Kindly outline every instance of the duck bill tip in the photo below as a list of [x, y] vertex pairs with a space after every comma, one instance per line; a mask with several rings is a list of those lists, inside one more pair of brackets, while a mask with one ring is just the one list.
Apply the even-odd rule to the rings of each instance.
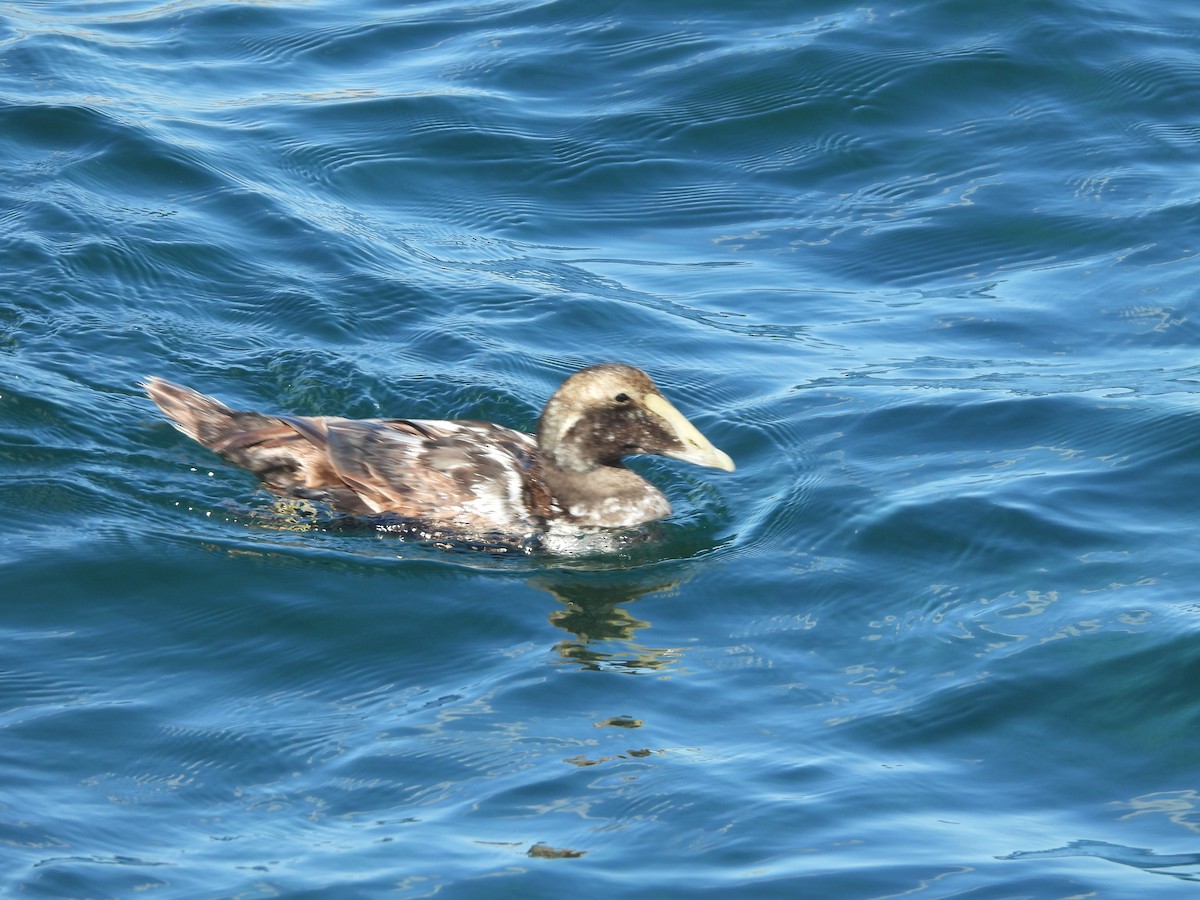
[[732, 472], [736, 470], [736, 466], [731, 457], [727, 454], [714, 447], [711, 447], [711, 461], [706, 464], [711, 467], [721, 469], [728, 472]]
[[735, 465], [731, 457], [711, 444], [672, 404], [659, 394], [648, 394], [644, 400], [644, 405], [668, 423], [683, 446], [682, 450], [667, 452], [662, 455], [701, 466], [715, 468], [731, 472], [735, 470]]

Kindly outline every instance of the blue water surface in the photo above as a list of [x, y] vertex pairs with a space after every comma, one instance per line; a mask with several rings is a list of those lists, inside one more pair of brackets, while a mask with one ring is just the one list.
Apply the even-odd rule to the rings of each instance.
[[[0, 893], [44, 897], [500, 897], [1193, 898], [1200, 887], [1200, 406], [1200, 6], [1180, 0], [664, 3], [124, 0], [0, 3], [0, 420]], [[276, 504], [252, 480], [170, 428], [137, 385], [153, 373], [265, 412], [486, 419], [531, 431], [546, 397], [571, 370], [603, 360], [639, 364], [738, 467], [732, 475], [650, 458], [633, 464], [670, 494], [676, 513], [628, 550], [592, 558], [500, 557], [344, 528]]]

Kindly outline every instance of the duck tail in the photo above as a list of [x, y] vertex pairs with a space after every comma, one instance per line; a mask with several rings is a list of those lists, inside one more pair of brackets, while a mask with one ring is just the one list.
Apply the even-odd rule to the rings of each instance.
[[149, 396], [178, 429], [201, 444], [211, 448], [229, 436], [233, 432], [244, 430], [246, 423], [242, 421], [247, 414], [233, 410], [214, 398], [157, 377], [150, 376], [141, 385]]

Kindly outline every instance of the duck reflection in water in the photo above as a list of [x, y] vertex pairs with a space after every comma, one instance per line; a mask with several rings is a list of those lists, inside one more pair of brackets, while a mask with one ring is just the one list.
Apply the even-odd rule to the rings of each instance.
[[660, 671], [677, 665], [682, 658], [682, 649], [677, 647], [656, 648], [635, 640], [636, 633], [651, 626], [650, 622], [634, 616], [625, 606], [644, 597], [676, 591], [679, 580], [660, 577], [637, 580], [627, 574], [619, 579], [587, 572], [572, 576], [566, 572], [534, 576], [527, 583], [552, 595], [563, 605], [548, 616], [551, 624], [569, 633], [571, 637], [560, 640], [555, 648], [562, 658], [590, 670], [618, 671], [634, 674]]
[[[550, 612], [547, 621], [571, 635], [554, 645], [561, 657], [586, 669], [641, 673], [660, 671], [677, 665], [684, 655], [681, 647], [656, 648], [634, 640], [637, 632], [651, 627], [651, 623], [632, 614], [626, 606], [644, 598], [674, 594], [689, 577], [657, 556], [658, 536], [652, 531], [633, 537], [620, 558], [585, 558], [566, 563], [577, 568], [561, 568], [530, 575], [525, 583], [554, 597], [561, 607]], [[256, 526], [258, 551], [239, 546], [238, 555], [272, 555], [278, 562], [300, 547], [307, 553], [313, 547], [309, 541], [297, 546], [286, 538], [290, 534], [310, 536], [314, 533], [351, 536], [351, 541], [338, 543], [338, 552], [347, 555], [346, 566], [353, 560], [444, 559], [446, 550], [451, 549], [456, 563], [477, 570], [511, 573], [513, 565], [524, 566], [523, 556], [513, 559], [487, 553], [458, 541], [454, 545], [416, 543], [382, 530], [375, 532], [377, 540], [358, 544], [363, 532], [360, 520], [329, 515], [309, 502], [277, 499], [265, 507], [249, 509], [226, 507], [232, 521], [241, 520]], [[684, 555], [712, 545], [707, 535], [694, 546], [673, 548]], [[280, 539], [271, 542], [262, 536], [273, 531]], [[326, 559], [325, 566], [337, 564]], [[389, 551], [380, 554], [381, 545]]]

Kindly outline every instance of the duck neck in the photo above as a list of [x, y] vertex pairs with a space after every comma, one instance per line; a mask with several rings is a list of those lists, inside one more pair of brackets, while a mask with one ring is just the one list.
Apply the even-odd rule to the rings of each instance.
[[597, 448], [589, 438], [589, 432], [581, 419], [569, 417], [556, 397], [552, 397], [539, 420], [536, 437], [544, 463], [547, 467], [570, 473], [582, 475], [606, 466], [624, 468], [618, 456], [611, 460], [602, 460], [598, 457]]

